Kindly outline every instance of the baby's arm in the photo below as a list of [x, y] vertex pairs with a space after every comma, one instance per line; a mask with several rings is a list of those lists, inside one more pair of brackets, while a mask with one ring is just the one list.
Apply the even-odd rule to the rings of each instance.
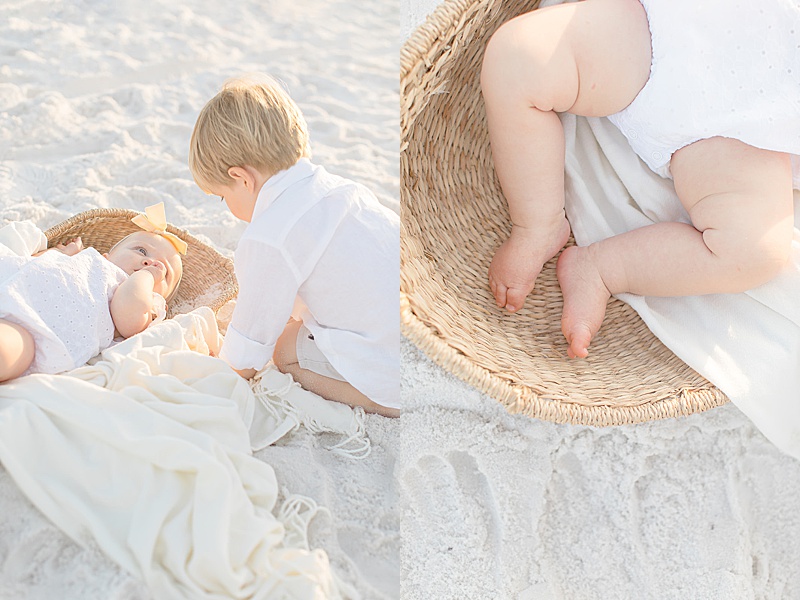
[[123, 337], [128, 338], [144, 330], [157, 317], [153, 301], [154, 289], [157, 278], [161, 278], [161, 273], [156, 269], [145, 268], [131, 274], [115, 291], [110, 304], [110, 312], [116, 329]]

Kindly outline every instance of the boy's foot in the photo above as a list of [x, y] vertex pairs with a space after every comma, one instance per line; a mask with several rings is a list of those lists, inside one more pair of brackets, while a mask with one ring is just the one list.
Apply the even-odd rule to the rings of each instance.
[[489, 279], [490, 287], [498, 307], [505, 308], [510, 312], [515, 312], [521, 308], [526, 297], [531, 291], [544, 264], [553, 257], [562, 249], [569, 239], [570, 229], [567, 219], [563, 217], [550, 229], [527, 229], [514, 226], [509, 237], [496, 252], [489, 269]]
[[565, 249], [559, 258], [557, 265], [557, 276], [562, 292], [564, 300], [562, 318], [562, 331], [569, 345], [568, 354], [569, 358], [584, 358], [588, 356], [588, 348], [592, 338], [600, 328], [604, 318], [608, 301], [611, 295], [602, 278], [593, 260], [590, 248], [573, 246]]

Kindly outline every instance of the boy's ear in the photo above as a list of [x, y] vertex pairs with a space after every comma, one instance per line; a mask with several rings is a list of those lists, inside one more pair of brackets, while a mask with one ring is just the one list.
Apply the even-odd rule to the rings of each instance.
[[245, 167], [235, 166], [228, 169], [228, 174], [234, 181], [234, 183], [243, 183], [248, 189], [252, 189], [254, 185], [254, 179], [251, 173]]

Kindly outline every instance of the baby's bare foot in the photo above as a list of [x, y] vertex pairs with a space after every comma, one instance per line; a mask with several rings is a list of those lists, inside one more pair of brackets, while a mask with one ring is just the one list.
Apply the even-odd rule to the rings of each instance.
[[607, 303], [611, 295], [602, 278], [593, 260], [591, 249], [586, 247], [572, 247], [564, 249], [557, 264], [557, 275], [564, 299], [562, 318], [562, 331], [569, 345], [568, 354], [569, 358], [584, 358], [588, 356], [588, 348], [592, 338], [600, 328], [604, 318]]
[[504, 307], [512, 313], [520, 309], [526, 297], [531, 291], [544, 264], [559, 252], [568, 241], [570, 230], [568, 222], [565, 217], [556, 222], [553, 227], [533, 230], [514, 226], [510, 236], [496, 252], [489, 269], [489, 283], [498, 307]]

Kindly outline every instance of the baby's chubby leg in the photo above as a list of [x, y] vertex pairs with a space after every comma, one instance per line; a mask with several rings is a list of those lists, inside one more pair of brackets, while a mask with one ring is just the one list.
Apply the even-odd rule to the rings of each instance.
[[28, 369], [33, 361], [35, 352], [35, 346], [33, 338], [27, 330], [14, 323], [0, 319], [0, 383], [20, 376]]
[[564, 140], [562, 127], [556, 113], [565, 111], [588, 116], [604, 116], [620, 111], [632, 101], [647, 81], [650, 65], [650, 37], [645, 13], [638, 0], [588, 0], [536, 10], [513, 19], [498, 29], [487, 46], [482, 67], [481, 80], [495, 168], [508, 204], [512, 223], [511, 235], [495, 254], [489, 272], [490, 285], [497, 304], [513, 312], [521, 307], [544, 263], [558, 253], [568, 240], [569, 229], [564, 210]]
[[717, 137], [693, 143], [672, 155], [671, 170], [679, 198], [689, 213], [693, 226], [682, 223], [659, 223], [610, 238], [584, 248], [572, 247], [565, 250], [559, 259], [557, 273], [564, 297], [562, 329], [570, 345], [569, 356], [587, 356], [589, 342], [601, 325], [609, 295], [626, 292], [652, 296], [678, 296], [743, 292], [769, 281], [784, 267], [790, 256], [794, 222], [791, 163], [788, 155], [755, 148], [734, 139]]

